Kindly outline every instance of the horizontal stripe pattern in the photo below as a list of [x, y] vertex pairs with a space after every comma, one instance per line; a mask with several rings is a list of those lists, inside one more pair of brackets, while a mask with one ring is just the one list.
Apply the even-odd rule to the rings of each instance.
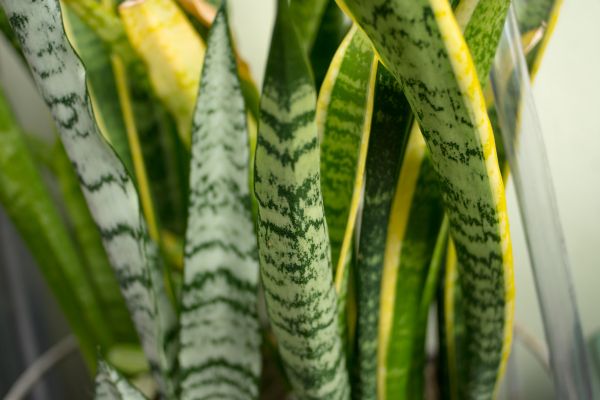
[[332, 280], [330, 252], [320, 187], [319, 166], [319, 148], [315, 118], [316, 96], [308, 65], [293, 27], [286, 0], [280, 0], [266, 72], [260, 108], [260, 117], [255, 169], [255, 190], [258, 206], [259, 259], [268, 315], [289, 380], [298, 399], [349, 399], [349, 388], [346, 364], [336, 318], [337, 300]]
[[222, 7], [215, 18], [209, 36], [198, 101], [194, 114], [192, 132], [192, 157], [190, 173], [190, 191], [185, 251], [185, 267], [181, 311], [181, 346], [179, 355], [181, 399], [206, 399], [217, 398], [240, 399], [257, 399], [261, 366], [259, 323], [257, 313], [258, 266], [256, 240], [250, 207], [248, 175], [248, 138], [243, 97], [238, 76], [235, 55], [232, 46], [225, 7]]
[[0, 4], [4, 7], [12, 27], [19, 39], [37, 85], [56, 122], [64, 146], [79, 178], [82, 189], [93, 217], [100, 230], [104, 245], [119, 282], [120, 286], [149, 362], [164, 392], [168, 393], [172, 391], [166, 379], [172, 367], [175, 355], [176, 322], [173, 309], [166, 296], [156, 246], [149, 238], [134, 186], [123, 165], [101, 135], [95, 122], [86, 88], [84, 68], [67, 40], [62, 23], [60, 6], [57, 0], [1, 0]]

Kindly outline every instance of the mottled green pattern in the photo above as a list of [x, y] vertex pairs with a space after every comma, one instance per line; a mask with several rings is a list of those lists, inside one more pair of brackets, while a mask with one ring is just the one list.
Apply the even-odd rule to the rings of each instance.
[[98, 370], [95, 380], [95, 387], [94, 400], [143, 400], [147, 398], [133, 386], [120, 374], [112, 367], [103, 361], [99, 361]]
[[[390, 400], [413, 399], [422, 399], [424, 395], [425, 351], [425, 337], [430, 300], [424, 298], [427, 278], [443, 216], [443, 212], [436, 174], [432, 167], [429, 156], [425, 155], [421, 164], [411, 203], [406, 207], [410, 207], [406, 229], [402, 242], [398, 278], [395, 285], [394, 312], [386, 355], [385, 398]], [[417, 130], [412, 133], [421, 135]]]
[[368, 40], [360, 30], [354, 28], [344, 40], [344, 44], [335, 56], [333, 68], [339, 63], [339, 70], [329, 71], [327, 79], [332, 78], [332, 82], [326, 81], [320, 94], [317, 118], [319, 122], [319, 136], [321, 140], [321, 187], [331, 248], [332, 260], [334, 270], [347, 260], [348, 254], [341, 255], [342, 245], [348, 227], [351, 205], [355, 191], [361, 191], [355, 184], [358, 176], [364, 174], [359, 165], [359, 159], [364, 157], [360, 150], [366, 151], [366, 146], [361, 146], [368, 138], [368, 134], [372, 111], [369, 106], [372, 100], [374, 82], [372, 70], [375, 65], [373, 61], [374, 54]]
[[377, 372], [378, 336], [381, 282], [389, 218], [406, 142], [413, 122], [412, 113], [399, 85], [394, 78], [382, 65], [378, 68], [371, 129], [365, 172], [365, 184], [359, 243], [356, 265], [357, 320], [356, 339], [357, 349], [354, 359], [356, 371], [352, 381], [353, 385], [352, 398], [357, 399], [377, 399]]
[[[468, 46], [474, 62], [479, 80], [483, 84], [487, 83], [491, 67], [510, 4], [510, 0], [478, 0], [477, 5], [470, 17], [469, 21], [464, 29], [465, 40]], [[473, 2], [469, 0], [463, 0], [458, 4], [457, 13], [460, 13], [461, 7], [464, 3]]]
[[259, 323], [257, 313], [258, 264], [256, 250], [256, 240], [250, 208], [248, 177], [248, 139], [243, 98], [237, 73], [235, 54], [232, 47], [225, 7], [221, 7], [214, 21], [208, 39], [208, 49], [205, 58], [198, 101], [193, 119], [192, 136], [192, 158], [190, 178], [190, 194], [185, 252], [185, 272], [181, 312], [181, 347], [179, 355], [181, 378], [181, 399], [254, 399], [258, 397], [258, 384], [261, 368]]
[[134, 187], [122, 164], [100, 134], [95, 122], [86, 88], [84, 68], [67, 40], [62, 23], [60, 6], [57, 0], [2, 0], [0, 3], [4, 8], [12, 27], [20, 41], [37, 85], [54, 118], [61, 135], [61, 139], [79, 177], [81, 186], [95, 221], [99, 228], [106, 249], [116, 274], [146, 354], [163, 390], [168, 393], [173, 390], [168, 385], [166, 377], [172, 368], [176, 353], [173, 341], [176, 328], [174, 313], [164, 291], [160, 266], [155, 245], [150, 241]]
[[300, 40], [300, 42], [306, 51], [311, 49], [315, 40], [323, 15], [329, 0], [290, 0], [290, 12]]
[[504, 275], [512, 269], [504, 193], [496, 158], [488, 117], [483, 110], [483, 99], [475, 71], [471, 66], [468, 51], [451, 16], [452, 10], [447, 2], [435, 0], [415, 0], [372, 1], [346, 0], [345, 5], [373, 42], [384, 63], [399, 80], [423, 131], [431, 156], [433, 168], [439, 176], [445, 206], [449, 215], [451, 232], [456, 244], [461, 270], [461, 283], [464, 289], [464, 306], [468, 340], [465, 370], [467, 381], [462, 398], [491, 398], [496, 384], [503, 359], [506, 316], [511, 313], [512, 300], [506, 291], [505, 280], [513, 277]]
[[256, 154], [255, 191], [259, 207], [258, 214], [259, 256], [262, 279], [269, 318], [278, 343], [279, 350], [291, 384], [298, 399], [349, 399], [349, 388], [346, 364], [336, 318], [337, 300], [332, 281], [330, 254], [320, 186], [319, 167], [319, 148], [315, 118], [315, 92], [306, 58], [292, 26], [286, 0], [278, 0], [278, 10], [266, 72], [261, 102], [258, 140]]

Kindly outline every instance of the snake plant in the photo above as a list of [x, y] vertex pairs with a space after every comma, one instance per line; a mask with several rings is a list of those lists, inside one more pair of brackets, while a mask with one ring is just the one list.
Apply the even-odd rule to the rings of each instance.
[[[0, 90], [0, 201], [28, 245], [78, 341], [91, 373], [96, 373], [95, 397], [99, 399], [383, 399], [421, 399], [427, 386], [438, 385], [443, 399], [494, 399], [511, 349], [514, 297], [513, 266], [505, 196], [501, 146], [495, 140], [494, 106], [483, 97], [489, 72], [510, 3], [506, 0], [276, 0], [276, 14], [262, 89], [259, 93], [237, 47], [225, 0], [0, 0], [0, 30], [27, 66], [55, 121], [58, 139], [56, 144], [39, 143], [20, 127], [4, 94]], [[558, 12], [558, 0], [516, 1], [529, 66], [536, 71]], [[438, 296], [438, 380], [426, 380], [429, 356], [424, 341]], [[148, 364], [137, 365], [124, 348], [143, 353]], [[135, 385], [150, 376], [154, 385]]]

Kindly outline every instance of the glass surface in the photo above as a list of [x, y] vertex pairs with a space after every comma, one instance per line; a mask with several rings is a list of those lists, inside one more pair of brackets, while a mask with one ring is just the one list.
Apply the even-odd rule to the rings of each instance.
[[569, 262], [543, 138], [529, 82], [529, 76], [521, 47], [520, 37], [513, 10], [510, 11], [492, 71], [492, 86], [507, 159], [509, 163], [519, 206], [542, 315], [557, 399], [592, 399], [591, 377], [587, 359], [586, 349], [571, 281]]

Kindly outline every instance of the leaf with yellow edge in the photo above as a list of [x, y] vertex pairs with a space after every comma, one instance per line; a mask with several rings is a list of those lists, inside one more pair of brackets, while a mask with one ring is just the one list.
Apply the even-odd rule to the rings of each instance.
[[185, 15], [173, 0], [129, 0], [122, 3], [119, 7], [119, 12], [131, 44], [146, 64], [149, 72], [151, 83], [156, 93], [176, 120], [179, 134], [183, 142], [189, 147], [190, 143], [191, 122], [197, 94], [205, 49], [205, 45]]
[[317, 123], [321, 145], [321, 186], [331, 249], [337, 291], [339, 292], [343, 284], [343, 279], [350, 252], [361, 193], [371, 122], [377, 62], [370, 45], [363, 33], [355, 27], [348, 34], [335, 55], [320, 92], [317, 107]]
[[449, 3], [445, 0], [396, 0], [363, 2], [358, 0], [337, 1], [365, 31], [373, 43], [383, 62], [401, 83], [425, 137], [433, 167], [440, 179], [442, 197], [449, 216], [450, 228], [457, 250], [465, 297], [464, 307], [468, 338], [465, 358], [466, 384], [462, 398], [491, 398], [494, 392], [505, 365], [510, 347], [514, 298], [512, 268], [512, 256], [503, 184], [497, 161], [493, 136], [475, 66]]

